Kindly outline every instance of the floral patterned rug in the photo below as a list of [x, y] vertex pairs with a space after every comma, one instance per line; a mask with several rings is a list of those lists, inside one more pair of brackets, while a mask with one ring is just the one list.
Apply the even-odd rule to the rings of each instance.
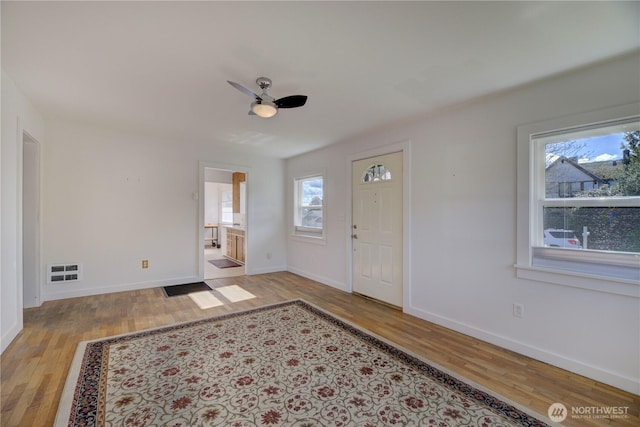
[[442, 371], [414, 356], [301, 300], [297, 300], [214, 318], [80, 344], [63, 393], [55, 426], [280, 426], [303, 427], [326, 426], [542, 426], [546, 424], [521, 410]]

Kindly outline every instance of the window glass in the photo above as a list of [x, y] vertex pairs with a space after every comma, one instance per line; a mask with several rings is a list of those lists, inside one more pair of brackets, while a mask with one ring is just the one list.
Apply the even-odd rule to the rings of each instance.
[[322, 234], [323, 228], [323, 209], [324, 189], [323, 182], [324, 180], [322, 176], [313, 176], [315, 177], [300, 178], [295, 180], [295, 192], [296, 206], [294, 224], [296, 233], [301, 234], [318, 235]]
[[[553, 207], [544, 209], [544, 245], [569, 248], [627, 252], [635, 252], [640, 253], [640, 208], [636, 207]], [[573, 239], [573, 244], [558, 244], [559, 239]], [[561, 228], [565, 233], [554, 233], [555, 228]]]
[[538, 198], [542, 200], [539, 212], [542, 216], [542, 230], [540, 234], [544, 246], [579, 249], [625, 252], [640, 252], [640, 206], [637, 201], [640, 194], [640, 127], [637, 121], [581, 129], [541, 138], [533, 141], [544, 146], [544, 162], [540, 161], [540, 167], [544, 167], [544, 194]]
[[384, 165], [380, 164], [375, 164], [369, 167], [363, 176], [362, 181], [364, 183], [374, 182], [384, 180], [391, 180], [391, 173]]

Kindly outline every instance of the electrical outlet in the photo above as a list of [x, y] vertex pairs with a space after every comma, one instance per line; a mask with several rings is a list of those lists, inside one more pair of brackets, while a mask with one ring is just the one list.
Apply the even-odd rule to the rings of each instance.
[[149, 266], [149, 261], [147, 260], [142, 260], [142, 267], [143, 269], [147, 269]]
[[513, 316], [517, 318], [523, 318], [524, 316], [524, 305], [522, 304], [514, 303], [513, 306]]

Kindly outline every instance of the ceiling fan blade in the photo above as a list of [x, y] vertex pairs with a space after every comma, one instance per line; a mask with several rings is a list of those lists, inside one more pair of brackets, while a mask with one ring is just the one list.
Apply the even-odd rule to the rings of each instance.
[[259, 95], [255, 94], [254, 92], [242, 85], [238, 83], [230, 81], [227, 80], [228, 83], [235, 88], [240, 91], [256, 99], [261, 99]]
[[306, 102], [308, 97], [304, 95], [293, 95], [291, 96], [284, 97], [274, 101], [278, 108], [294, 108], [303, 106]]

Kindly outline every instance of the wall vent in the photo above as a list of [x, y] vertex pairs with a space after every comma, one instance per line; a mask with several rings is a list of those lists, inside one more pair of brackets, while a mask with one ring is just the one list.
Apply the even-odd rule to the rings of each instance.
[[55, 264], [49, 264], [47, 270], [47, 283], [62, 283], [78, 281], [82, 279], [82, 265], [79, 263], [57, 263]]

